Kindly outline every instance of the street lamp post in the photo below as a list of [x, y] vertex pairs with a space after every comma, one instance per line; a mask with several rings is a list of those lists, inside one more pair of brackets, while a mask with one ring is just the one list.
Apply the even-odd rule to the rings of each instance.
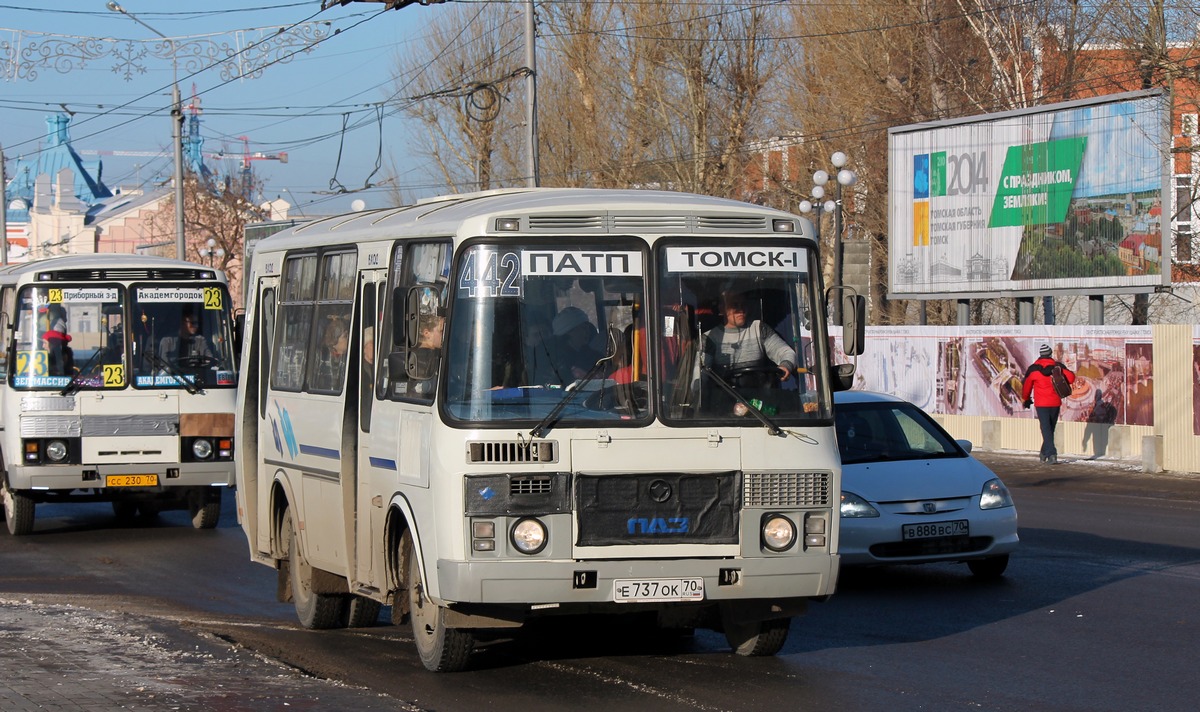
[[172, 108], [171, 112], [173, 144], [176, 239], [176, 257], [181, 260], [185, 259], [184, 205], [183, 198], [183, 157], [182, 144], [184, 119], [177, 73], [177, 60], [174, 41], [126, 10], [119, 4], [110, 0], [106, 5], [108, 10], [122, 14], [151, 31], [169, 44], [171, 51], [173, 70]]
[[[847, 168], [848, 158], [845, 153], [838, 151], [832, 154], [830, 161], [835, 170], [834, 180], [835, 186], [834, 199], [821, 201], [826, 195], [826, 187], [831, 177], [828, 171], [818, 170], [813, 173], [813, 186], [810, 193], [814, 200], [803, 199], [798, 206], [802, 214], [816, 210], [816, 238], [820, 245], [820, 226], [822, 213], [833, 212], [835, 219], [833, 245], [833, 263], [832, 286], [836, 288], [842, 285], [843, 240], [844, 212], [843, 187], [854, 185], [858, 179], [855, 172]], [[835, 317], [840, 318], [840, 295], [835, 293], [834, 306]]]
[[209, 268], [214, 267], [214, 256], [218, 261], [225, 256], [225, 249], [216, 247], [216, 240], [210, 237], [206, 242], [206, 246], [198, 250], [202, 258], [207, 258]]

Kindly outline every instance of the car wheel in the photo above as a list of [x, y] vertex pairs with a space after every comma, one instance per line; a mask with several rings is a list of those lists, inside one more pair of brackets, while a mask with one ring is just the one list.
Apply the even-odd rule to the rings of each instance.
[[425, 593], [421, 578], [417, 556], [410, 538], [406, 536], [407, 560], [405, 583], [408, 599], [412, 632], [418, 652], [425, 667], [433, 672], [457, 672], [466, 669], [475, 643], [474, 635], [468, 630], [447, 627], [445, 623], [446, 609], [432, 602]]
[[295, 610], [302, 626], [311, 629], [329, 629], [341, 627], [343, 623], [345, 599], [342, 595], [316, 593], [312, 591], [311, 582], [312, 569], [300, 551], [299, 543], [295, 525], [289, 513], [284, 520], [284, 555], [288, 561], [290, 587]]
[[197, 529], [212, 529], [216, 527], [219, 521], [221, 509], [221, 501], [217, 499], [212, 501], [202, 503], [198, 502], [192, 502], [189, 506], [189, 512], [193, 527]]
[[345, 627], [356, 628], [373, 626], [377, 622], [381, 609], [381, 605], [378, 601], [362, 596], [352, 594], [346, 605], [346, 620]]
[[991, 557], [983, 559], [973, 560], [967, 562], [969, 568], [972, 574], [979, 579], [988, 580], [998, 579], [1002, 577], [1006, 569], [1009, 562], [1009, 555], [1004, 555]]
[[0, 494], [3, 499], [3, 505], [6, 522], [9, 533], [14, 536], [21, 536], [29, 534], [33, 531], [34, 525], [36, 503], [29, 497], [11, 490], [8, 486], [4, 485]]
[[112, 506], [115, 517], [120, 525], [125, 526], [130, 524], [134, 519], [138, 511], [138, 503], [128, 500], [117, 500], [112, 502]]
[[779, 618], [749, 623], [732, 623], [727, 621], [723, 624], [726, 640], [737, 655], [747, 657], [762, 657], [775, 655], [783, 646], [788, 636], [791, 618]]

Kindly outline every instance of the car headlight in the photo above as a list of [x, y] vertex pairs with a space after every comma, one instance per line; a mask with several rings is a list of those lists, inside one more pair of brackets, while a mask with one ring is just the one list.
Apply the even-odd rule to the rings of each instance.
[[762, 528], [762, 540], [765, 547], [774, 552], [780, 552], [785, 551], [793, 545], [796, 537], [796, 526], [791, 520], [784, 516], [776, 514], [765, 516]]
[[1007, 488], [998, 477], [987, 481], [983, 486], [979, 503], [980, 509], [985, 510], [1013, 506], [1013, 502], [1010, 494]]
[[857, 518], [880, 517], [879, 512], [863, 498], [850, 492], [842, 491], [841, 496], [840, 515], [844, 518]]
[[45, 454], [48, 460], [52, 462], [61, 462], [65, 460], [68, 454], [68, 449], [65, 442], [58, 440], [53, 440], [47, 443], [45, 450]]
[[193, 442], [192, 446], [193, 454], [197, 460], [207, 460], [212, 456], [213, 450], [212, 443], [206, 439], [198, 439]]
[[514, 547], [522, 553], [531, 555], [536, 554], [543, 550], [547, 542], [547, 532], [544, 524], [535, 518], [526, 518], [518, 521], [512, 528], [510, 532], [510, 539]]

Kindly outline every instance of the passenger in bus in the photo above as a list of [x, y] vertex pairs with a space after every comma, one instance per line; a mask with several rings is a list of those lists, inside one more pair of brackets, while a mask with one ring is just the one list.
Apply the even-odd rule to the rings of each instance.
[[315, 388], [330, 390], [338, 388], [345, 369], [349, 338], [349, 331], [344, 319], [338, 316], [331, 316], [322, 335], [314, 379]]
[[559, 378], [558, 385], [567, 385], [572, 382], [583, 378], [603, 355], [593, 344], [597, 334], [596, 326], [592, 325], [585, 313], [577, 307], [569, 306], [557, 313], [552, 323], [552, 334], [559, 339], [555, 364], [555, 370]]
[[48, 375], [54, 376], [73, 375], [75, 371], [74, 365], [73, 352], [69, 344], [72, 338], [68, 331], [67, 321], [65, 309], [60, 304], [53, 304], [42, 308], [41, 312], [42, 344], [48, 354], [47, 363]]
[[160, 341], [159, 356], [172, 365], [190, 367], [203, 366], [216, 360], [215, 351], [201, 332], [199, 318], [189, 311], [183, 315], [178, 336], [167, 336]]
[[418, 342], [413, 351], [412, 356], [426, 368], [421, 368], [431, 373], [429, 378], [421, 380], [414, 380], [413, 389], [415, 393], [425, 395], [433, 394], [436, 384], [436, 360], [440, 353], [443, 344], [445, 317], [435, 313], [421, 313], [418, 319]]

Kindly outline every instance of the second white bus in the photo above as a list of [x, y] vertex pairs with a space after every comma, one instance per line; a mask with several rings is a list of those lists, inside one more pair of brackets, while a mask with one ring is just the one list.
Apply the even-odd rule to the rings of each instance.
[[[475, 640], [538, 616], [578, 613], [647, 613], [665, 627], [720, 629], [739, 655], [771, 655], [784, 644], [792, 617], [835, 590], [840, 480], [831, 393], [849, 374], [831, 362], [817, 251], [809, 222], [792, 214], [734, 201], [669, 192], [519, 189], [431, 199], [414, 205], [320, 219], [259, 241], [252, 264], [237, 424], [237, 507], [253, 559], [278, 570], [280, 600], [292, 600], [303, 626], [323, 628], [369, 624], [390, 603], [392, 622], [410, 624], [423, 664], [432, 671], [458, 670], [468, 665]], [[862, 302], [848, 299], [848, 353], [855, 353]], [[760, 339], [773, 360], [730, 360], [730, 354], [757, 348]], [[737, 307], [744, 327], [726, 313]]]

